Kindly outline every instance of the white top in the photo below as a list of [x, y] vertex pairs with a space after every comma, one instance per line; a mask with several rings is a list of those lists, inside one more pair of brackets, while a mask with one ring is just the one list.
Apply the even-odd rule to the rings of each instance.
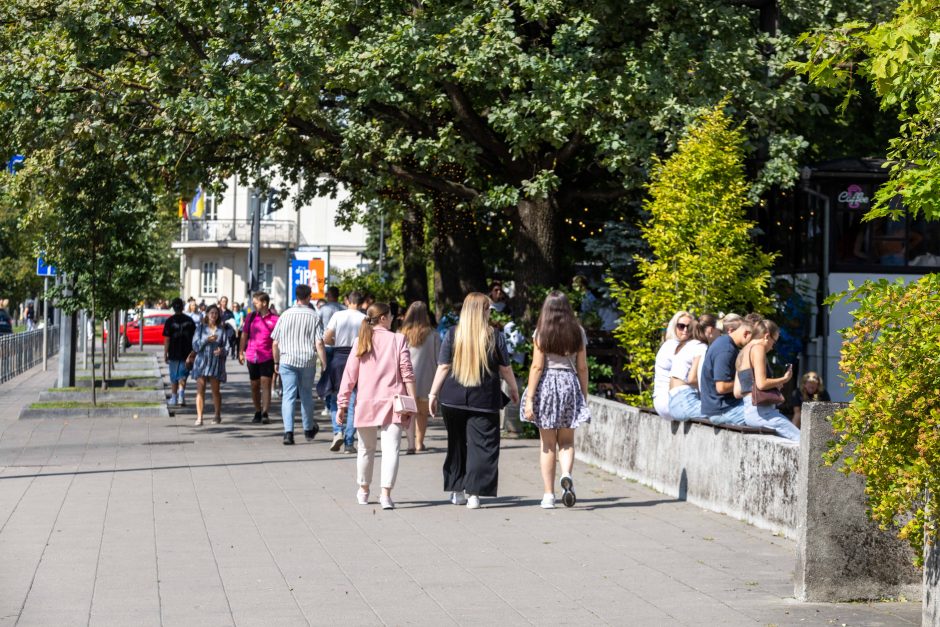
[[328, 322], [326, 329], [334, 331], [334, 347], [351, 347], [355, 345], [358, 337], [362, 322], [366, 318], [365, 314], [356, 309], [346, 309], [333, 313]]
[[679, 379], [688, 382], [692, 364], [696, 357], [700, 357], [704, 355], [707, 349], [707, 344], [694, 339], [688, 341], [681, 349], [678, 354], [675, 354], [672, 361], [672, 367], [670, 373], [670, 377]]
[[676, 348], [679, 344], [678, 340], [672, 339], [664, 342], [657, 353], [655, 362], [654, 371], [653, 393], [654, 407], [660, 416], [667, 419], [672, 419], [668, 411], [671, 370]]

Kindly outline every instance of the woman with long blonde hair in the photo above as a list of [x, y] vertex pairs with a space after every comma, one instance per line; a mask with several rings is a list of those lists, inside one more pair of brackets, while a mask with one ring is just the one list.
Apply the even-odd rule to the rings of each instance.
[[358, 492], [357, 500], [360, 505], [368, 505], [373, 472], [377, 441], [381, 435], [382, 452], [380, 505], [384, 509], [393, 509], [395, 505], [391, 497], [391, 491], [395, 484], [399, 462], [399, 450], [402, 430], [409, 422], [410, 414], [398, 413], [395, 406], [395, 395], [416, 396], [412, 366], [405, 336], [390, 331], [392, 320], [388, 304], [375, 303], [368, 308], [361, 326], [355, 349], [350, 355], [344, 369], [337, 400], [338, 406], [337, 423], [341, 425], [345, 422], [352, 392], [356, 389], [355, 420], [359, 436], [357, 467]]
[[462, 307], [458, 324], [447, 332], [440, 351], [439, 363], [429, 396], [431, 413], [441, 407], [448, 436], [447, 452], [443, 469], [445, 491], [450, 492], [451, 502], [472, 509], [480, 508], [480, 496], [497, 496], [500, 433], [499, 412], [504, 404], [500, 384], [500, 378], [508, 384], [512, 401], [519, 403], [519, 393], [504, 337], [490, 325], [490, 302], [486, 295], [476, 292], [467, 295]]
[[408, 446], [406, 455], [427, 450], [424, 443], [429, 417], [429, 407], [428, 398], [438, 364], [437, 360], [441, 344], [441, 340], [431, 321], [427, 305], [423, 302], [417, 301], [409, 306], [405, 314], [400, 331], [407, 339], [415, 380], [417, 413], [406, 430]]

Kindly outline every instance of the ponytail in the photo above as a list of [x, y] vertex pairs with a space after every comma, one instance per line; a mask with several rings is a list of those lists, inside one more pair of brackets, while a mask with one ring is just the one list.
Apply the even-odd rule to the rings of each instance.
[[358, 337], [356, 356], [361, 357], [373, 351], [373, 337], [374, 327], [379, 321], [383, 315], [387, 315], [390, 311], [390, 307], [384, 303], [375, 303], [367, 309], [366, 317], [361, 324]]

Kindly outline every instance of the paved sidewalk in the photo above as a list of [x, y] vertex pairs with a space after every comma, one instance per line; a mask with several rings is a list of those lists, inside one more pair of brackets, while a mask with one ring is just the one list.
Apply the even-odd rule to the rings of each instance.
[[577, 507], [549, 511], [538, 508], [541, 492], [536, 441], [504, 440], [500, 466], [500, 496], [474, 511], [448, 504], [440, 487], [445, 434], [439, 420], [432, 426], [429, 453], [402, 457], [394, 512], [355, 504], [355, 457], [328, 451], [329, 423], [321, 418], [321, 435], [313, 442], [283, 447], [279, 420], [268, 426], [252, 425], [246, 374], [234, 363], [229, 383], [223, 389], [224, 423], [218, 426], [192, 427], [194, 402], [169, 419], [16, 420], [17, 404], [29, 402], [55, 379], [34, 371], [0, 387], [0, 607], [0, 625], [472, 625], [578, 624], [653, 625], [919, 625], [920, 603], [802, 604], [792, 600], [793, 542], [675, 500], [584, 465], [576, 466]]

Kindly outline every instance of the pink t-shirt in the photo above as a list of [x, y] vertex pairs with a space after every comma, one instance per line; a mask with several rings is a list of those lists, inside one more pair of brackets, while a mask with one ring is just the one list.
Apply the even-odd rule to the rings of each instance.
[[250, 319], [250, 328], [243, 329], [243, 333], [249, 333], [245, 351], [246, 359], [251, 362], [258, 363], [273, 360], [273, 355], [271, 335], [279, 317], [269, 311], [267, 315], [263, 316], [252, 313], [247, 315], [246, 322]]

